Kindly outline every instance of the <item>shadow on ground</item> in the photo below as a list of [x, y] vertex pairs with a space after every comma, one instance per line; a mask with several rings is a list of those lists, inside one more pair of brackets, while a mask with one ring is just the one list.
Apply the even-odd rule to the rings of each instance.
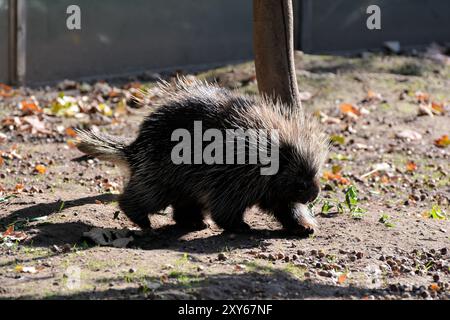
[[[361, 299], [371, 295], [375, 297], [384, 295], [381, 289], [362, 288], [354, 286], [317, 283], [311, 280], [302, 280], [283, 270], [273, 269], [268, 270], [266, 266], [245, 273], [237, 274], [219, 274], [203, 277], [196, 275], [185, 275], [189, 281], [163, 283], [159, 278], [151, 277], [140, 278], [138, 282], [131, 284], [126, 288], [120, 288], [114, 287], [124, 282], [122, 278], [109, 278], [97, 279], [96, 283], [109, 283], [111, 288], [99, 291], [95, 290], [81, 291], [71, 294], [50, 296], [46, 299], [160, 299], [181, 300], [204, 299], [228, 299], [232, 297], [237, 300], [246, 298], [250, 295], [255, 299], [328, 299], [356, 297]], [[34, 298], [30, 296], [23, 299]]]
[[[132, 232], [134, 240], [129, 247], [147, 250], [167, 249], [175, 251], [193, 253], [215, 253], [222, 252], [226, 249], [241, 249], [258, 247], [263, 239], [290, 239], [288, 238], [298, 239], [298, 236], [289, 236], [281, 230], [257, 229], [244, 234], [231, 235], [227, 233], [214, 234], [203, 237], [190, 239], [183, 239], [183, 237], [192, 231], [180, 228], [173, 224], [161, 227], [142, 234]], [[37, 247], [48, 247], [70, 245], [70, 246], [84, 242], [83, 233], [97, 227], [81, 221], [73, 221], [62, 223], [56, 223], [46, 222], [34, 225], [24, 224], [22, 230], [32, 237], [26, 244]], [[13, 223], [29, 221], [40, 217], [49, 216], [56, 213], [60, 213], [69, 208], [91, 204], [98, 202], [109, 203], [117, 200], [117, 196], [108, 194], [86, 197], [65, 202], [57, 201], [50, 203], [38, 204], [15, 211], [0, 220], [0, 225], [7, 226]]]

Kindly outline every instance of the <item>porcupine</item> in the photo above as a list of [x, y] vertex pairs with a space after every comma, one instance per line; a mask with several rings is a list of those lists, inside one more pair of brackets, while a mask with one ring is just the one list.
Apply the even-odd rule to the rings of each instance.
[[[316, 221], [306, 206], [318, 196], [320, 189], [318, 176], [328, 150], [328, 144], [316, 120], [299, 108], [289, 108], [281, 102], [276, 102], [266, 97], [245, 95], [204, 82], [178, 79], [174, 88], [166, 82], [160, 83], [163, 100], [143, 121], [136, 139], [130, 143], [124, 143], [121, 138], [90, 131], [79, 130], [77, 147], [80, 151], [97, 158], [122, 164], [128, 168], [129, 178], [119, 199], [119, 206], [129, 219], [143, 229], [150, 229], [149, 214], [154, 214], [172, 205], [174, 219], [178, 226], [193, 229], [205, 228], [204, 215], [209, 212], [212, 220], [221, 228], [235, 232], [244, 231], [250, 228], [243, 219], [246, 209], [256, 205], [262, 210], [273, 215], [286, 230], [298, 234], [308, 234], [314, 232]], [[203, 132], [208, 129], [217, 129], [223, 132], [229, 129], [253, 129], [276, 130], [278, 137], [269, 143], [277, 143], [279, 164], [277, 174], [261, 175], [261, 163], [250, 164], [248, 160], [243, 164], [175, 164], [170, 156], [177, 141], [173, 141], [172, 132], [181, 128], [193, 133], [195, 122], [201, 122]], [[245, 147], [248, 152], [251, 145], [247, 135]]]

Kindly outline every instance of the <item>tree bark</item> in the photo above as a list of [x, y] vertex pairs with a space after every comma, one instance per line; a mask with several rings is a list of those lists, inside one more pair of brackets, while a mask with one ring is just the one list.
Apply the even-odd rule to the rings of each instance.
[[274, 99], [279, 98], [285, 103], [293, 107], [301, 107], [295, 71], [294, 54], [294, 25], [292, 0], [253, 0], [254, 47], [256, 75], [258, 83], [258, 87], [261, 94], [266, 94]]

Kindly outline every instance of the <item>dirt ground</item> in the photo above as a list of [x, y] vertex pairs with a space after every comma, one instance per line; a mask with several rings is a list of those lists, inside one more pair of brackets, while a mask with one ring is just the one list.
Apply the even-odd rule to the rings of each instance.
[[[58, 86], [38, 89], [0, 87], [0, 299], [338, 299], [450, 299], [450, 223], [448, 219], [450, 192], [448, 135], [450, 126], [450, 65], [428, 57], [368, 54], [358, 58], [301, 55], [296, 55], [299, 83], [306, 108], [321, 118], [324, 127], [333, 142], [323, 175], [321, 196], [313, 208], [320, 226], [314, 235], [302, 239], [284, 234], [276, 221], [255, 209], [250, 209], [245, 218], [254, 230], [248, 234], [227, 234], [213, 225], [202, 231], [186, 233], [176, 228], [169, 210], [152, 216], [153, 231], [145, 234], [131, 224], [118, 208], [116, 199], [122, 183], [120, 170], [112, 165], [83, 157], [70, 143], [75, 133], [69, 128], [95, 125], [112, 134], [133, 137], [146, 109], [138, 108], [130, 97], [140, 88], [149, 89], [148, 103], [152, 104], [159, 99], [152, 74], [137, 78], [87, 84], [67, 81]], [[200, 72], [197, 76], [249, 94], [256, 94], [255, 72], [251, 63]], [[350, 188], [359, 192], [352, 205], [347, 204]], [[101, 235], [96, 244], [86, 233], [90, 231]]]

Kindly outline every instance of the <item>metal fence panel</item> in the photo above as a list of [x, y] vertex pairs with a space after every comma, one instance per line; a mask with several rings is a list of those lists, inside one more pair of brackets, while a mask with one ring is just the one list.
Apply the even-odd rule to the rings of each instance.
[[[27, 0], [27, 82], [32, 83], [70, 78], [107, 76], [151, 69], [159, 69], [180, 66], [219, 63], [252, 58], [252, 1], [230, 0], [198, 0], [190, 1], [168, 0], [136, 0], [130, 1], [116, 0], [100, 1], [78, 0]], [[66, 29], [67, 7], [74, 4], [81, 8], [81, 31]]]
[[[299, 43], [298, 47], [304, 51], [309, 53], [357, 51], [374, 48], [380, 48], [385, 41], [399, 41], [402, 45], [411, 46], [420, 46], [427, 45], [432, 42], [450, 42], [450, 1], [445, 0], [318, 0], [300, 0], [298, 16], [300, 17]], [[366, 26], [366, 21], [369, 16], [366, 12], [369, 5], [378, 5], [381, 10], [381, 30], [369, 30]]]
[[0, 82], [8, 82], [8, 45], [9, 41], [8, 34], [9, 31], [8, 26], [9, 17], [8, 12], [8, 0], [0, 0]]

